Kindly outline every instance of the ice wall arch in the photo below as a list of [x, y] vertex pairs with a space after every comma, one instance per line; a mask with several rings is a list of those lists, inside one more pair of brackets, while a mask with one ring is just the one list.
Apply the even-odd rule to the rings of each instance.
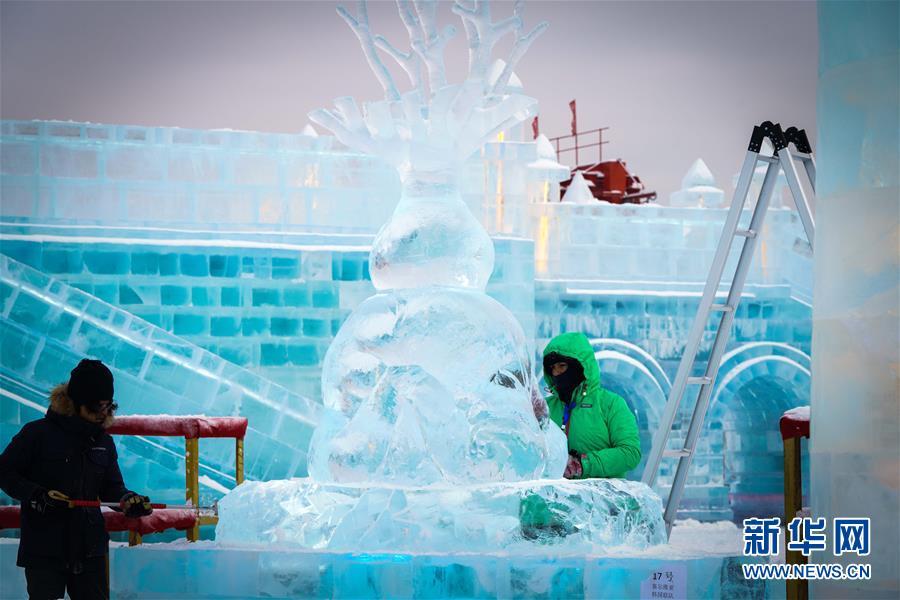
[[629, 475], [635, 477], [642, 473], [645, 461], [651, 447], [653, 434], [659, 426], [659, 420], [671, 387], [671, 384], [660, 364], [648, 353], [637, 345], [620, 339], [607, 338], [591, 339], [591, 344], [600, 369], [602, 383], [604, 387], [622, 396], [636, 416], [641, 439], [642, 453], [642, 461]]
[[725, 355], [706, 421], [704, 437], [709, 448], [721, 448], [723, 483], [729, 487], [729, 496], [734, 518], [738, 520], [746, 516], [761, 516], [760, 511], [777, 516], [782, 509], [780, 495], [783, 489], [779, 426], [779, 419], [786, 409], [809, 404], [811, 375], [809, 355], [786, 344], [766, 342], [757, 342], [739, 346]]

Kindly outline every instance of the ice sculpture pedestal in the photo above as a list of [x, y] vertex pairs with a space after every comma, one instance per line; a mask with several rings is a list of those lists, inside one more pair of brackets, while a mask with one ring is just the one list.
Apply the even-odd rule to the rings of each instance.
[[505, 482], [449, 487], [380, 487], [372, 484], [356, 485], [324, 484], [307, 478], [279, 481], [246, 483], [229, 493], [219, 504], [220, 518], [215, 537], [220, 543], [258, 544], [358, 552], [448, 552], [452, 551], [528, 553], [538, 550], [569, 554], [599, 553], [620, 546], [639, 549], [666, 542], [661, 503], [659, 496], [643, 483], [617, 479], [563, 480], [543, 480], [513, 483]]

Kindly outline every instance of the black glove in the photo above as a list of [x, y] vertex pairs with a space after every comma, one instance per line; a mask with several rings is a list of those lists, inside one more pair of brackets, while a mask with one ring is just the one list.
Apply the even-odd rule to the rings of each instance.
[[63, 494], [54, 490], [47, 490], [40, 487], [32, 496], [29, 500], [29, 505], [32, 509], [41, 514], [57, 509], [67, 508], [70, 507]]
[[149, 498], [132, 492], [127, 492], [120, 500], [119, 504], [122, 511], [126, 517], [133, 518], [137, 518], [147, 516], [152, 513], [152, 509]]

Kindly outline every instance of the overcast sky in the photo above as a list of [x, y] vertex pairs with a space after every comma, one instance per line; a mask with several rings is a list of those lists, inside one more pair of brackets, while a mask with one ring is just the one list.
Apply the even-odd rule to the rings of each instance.
[[[297, 132], [308, 122], [306, 114], [317, 107], [330, 107], [335, 96], [352, 95], [363, 101], [381, 98], [381, 90], [366, 63], [354, 35], [335, 12], [336, 2], [13, 2], [0, 3], [0, 115], [4, 119], [57, 119], [106, 123]], [[753, 124], [769, 119], [806, 128], [815, 141], [815, 93], [817, 73], [816, 2], [682, 2], [574, 2], [528, 1], [525, 18], [528, 29], [545, 19], [551, 27], [532, 47], [517, 70], [527, 93], [539, 99], [541, 130], [551, 137], [569, 133], [569, 100], [577, 98], [580, 129], [610, 126], [604, 158], [621, 157], [665, 202], [695, 157], [704, 157], [721, 187], [731, 190], [731, 178], [740, 165]], [[408, 39], [392, 2], [372, 2], [369, 9], [373, 29], [400, 45]], [[450, 81], [461, 79], [466, 60], [464, 33], [460, 31], [447, 50]], [[511, 14], [511, 3], [494, 4], [495, 19]], [[446, 4], [441, 11], [444, 23], [460, 24]]]

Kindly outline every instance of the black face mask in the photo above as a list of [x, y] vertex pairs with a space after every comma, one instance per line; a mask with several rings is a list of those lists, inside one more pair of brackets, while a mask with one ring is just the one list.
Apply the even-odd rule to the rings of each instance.
[[551, 378], [554, 387], [559, 395], [560, 399], [567, 403], [571, 402], [571, 396], [574, 391], [584, 380], [583, 369], [579, 363], [575, 362], [574, 364], [570, 363], [568, 369], [560, 375]]

